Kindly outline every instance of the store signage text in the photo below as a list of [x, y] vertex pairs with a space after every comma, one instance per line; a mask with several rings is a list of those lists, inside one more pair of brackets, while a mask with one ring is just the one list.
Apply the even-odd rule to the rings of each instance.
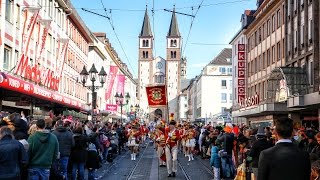
[[70, 99], [54, 92], [28, 82], [19, 79], [13, 76], [3, 73], [0, 72], [0, 87], [6, 89], [10, 90], [24, 94], [40, 98], [47, 101], [54, 102], [65, 105], [70, 106], [72, 106], [76, 108], [82, 108], [82, 103], [75, 100]]
[[240, 104], [245, 98], [246, 88], [245, 90], [246, 82], [246, 57], [245, 53], [246, 48], [245, 44], [238, 44], [238, 49], [237, 47], [238, 53], [238, 67], [237, 71], [238, 75], [237, 80], [237, 102]]
[[258, 94], [254, 94], [256, 95], [243, 99], [244, 100], [240, 101], [239, 106], [240, 104], [240, 108], [244, 108], [257, 105], [260, 103], [259, 95]]

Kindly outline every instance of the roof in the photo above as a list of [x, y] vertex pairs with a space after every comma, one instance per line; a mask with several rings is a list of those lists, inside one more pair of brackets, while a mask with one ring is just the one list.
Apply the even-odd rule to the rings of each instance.
[[176, 16], [175, 9], [173, 9], [171, 21], [169, 29], [167, 36], [170, 37], [180, 37], [180, 33], [179, 30]]
[[182, 90], [182, 91], [188, 87], [191, 81], [190, 79], [182, 79], [181, 82], [180, 86]]
[[[232, 49], [230, 48], [225, 48], [208, 64], [221, 65], [232, 65], [232, 60], [231, 62], [232, 54]], [[230, 59], [230, 61], [227, 61], [227, 59]]]
[[150, 22], [147, 10], [146, 8], [145, 12], [144, 19], [142, 27], [140, 34], [140, 37], [148, 37], [153, 36], [152, 34]]

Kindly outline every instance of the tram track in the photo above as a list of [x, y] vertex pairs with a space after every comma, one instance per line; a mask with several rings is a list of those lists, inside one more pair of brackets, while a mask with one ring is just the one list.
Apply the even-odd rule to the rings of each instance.
[[208, 173], [212, 175], [213, 178], [214, 176], [214, 174], [211, 168], [210, 168], [200, 159], [198, 158], [200, 157], [195, 157], [195, 158], [199, 163], [200, 161], [200, 163]]
[[178, 165], [180, 168], [186, 180], [191, 180], [191, 177], [190, 176], [182, 165], [178, 159]]
[[137, 162], [132, 169], [128, 175], [126, 179], [127, 180], [135, 179], [133, 178], [134, 174], [134, 173], [138, 166], [142, 158], [149, 146], [150, 142], [148, 142], [147, 145], [143, 151], [141, 155], [139, 153], [139, 158]]

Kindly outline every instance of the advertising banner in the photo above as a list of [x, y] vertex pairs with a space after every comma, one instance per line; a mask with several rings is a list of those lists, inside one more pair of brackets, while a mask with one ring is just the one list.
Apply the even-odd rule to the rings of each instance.
[[79, 109], [83, 108], [82, 103], [71, 99], [59, 94], [56, 92], [49, 90], [46, 89], [32, 83], [27, 82], [10, 75], [0, 72], [0, 87], [6, 89], [11, 90], [17, 92], [35, 97], [52, 102], [54, 102], [65, 105], [70, 107], [74, 107]]
[[114, 84], [115, 78], [117, 74], [118, 68], [117, 66], [110, 66], [110, 69], [108, 75], [107, 81], [106, 83], [107, 87], [105, 95], [105, 99], [106, 101], [110, 98], [112, 90]]
[[117, 82], [118, 80], [117, 85], [117, 90], [116, 93], [117, 91], [120, 95], [121, 92], [123, 96], [125, 96], [124, 92], [125, 80], [125, 75], [119, 74], [117, 78]]
[[158, 86], [152, 86], [146, 87], [146, 90], [148, 101], [150, 107], [164, 106], [168, 105], [167, 104], [166, 90], [165, 85], [160, 85]]
[[113, 112], [117, 112], [117, 109], [118, 105], [111, 104], [107, 104], [106, 106], [106, 110], [109, 111]]

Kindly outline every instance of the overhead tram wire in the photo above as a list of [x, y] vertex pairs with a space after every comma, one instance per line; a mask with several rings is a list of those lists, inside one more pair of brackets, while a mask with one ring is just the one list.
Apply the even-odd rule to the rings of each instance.
[[[234, 1], [229, 1], [217, 3], [207, 4], [203, 4], [202, 7], [215, 6], [227, 4], [229, 4], [241, 2], [248, 2], [252, 0], [236, 0]], [[145, 9], [127, 9], [111, 8], [106, 10], [117, 11], [124, 11], [128, 12], [133, 11], [131, 12], [145, 11]], [[76, 8], [70, 8], [68, 9], [76, 10], [80, 10], [84, 9], [93, 11], [96, 10], [104, 10], [106, 9], [98, 8], [90, 8], [82, 7], [78, 7]], [[193, 8], [195, 9], [199, 7], [197, 6], [189, 6], [187, 7], [176, 7], [176, 10], [181, 9], [188, 9]], [[162, 9], [154, 9], [155, 13], [157, 11], [163, 11], [164, 8], [160, 8]], [[26, 7], [31, 7], [28, 5], [22, 5], [20, 6], [21, 8]], [[52, 7], [50, 6], [40, 6], [43, 7]], [[5, 3], [0, 3], [3, 5], [5, 5]], [[13, 7], [16, 4], [12, 4]]]
[[184, 53], [189, 39], [192, 27], [193, 27], [193, 23], [195, 19], [197, 14], [199, 11], [199, 10], [201, 7], [204, 1], [205, 0], [202, 0], [199, 6], [198, 7], [198, 8], [195, 13], [193, 18], [192, 19], [189, 30], [186, 41], [184, 48], [182, 50], [182, 58], [184, 55]]
[[[132, 74], [135, 75], [135, 70], [134, 70], [128, 57], [120, 40], [114, 27], [113, 22], [109, 19], [111, 18], [106, 18], [108, 19], [114, 33], [123, 52], [131, 69], [132, 70]], [[108, 17], [107, 9], [106, 9], [102, 0], [100, 0], [100, 1], [105, 12], [107, 17]]]

